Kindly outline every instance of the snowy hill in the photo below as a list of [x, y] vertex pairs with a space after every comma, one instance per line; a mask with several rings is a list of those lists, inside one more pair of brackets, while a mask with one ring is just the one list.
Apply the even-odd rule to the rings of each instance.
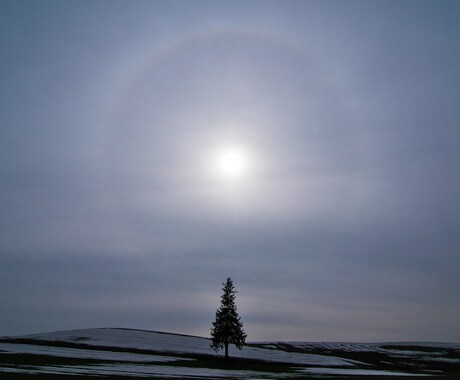
[[[274, 342], [249, 344], [241, 351], [234, 349], [229, 354], [237, 360], [223, 364], [220, 354], [216, 354], [210, 347], [210, 340], [206, 338], [142, 330], [102, 328], [96, 329], [74, 330], [14, 337], [0, 338], [0, 374], [14, 373], [33, 374], [68, 374], [142, 377], [217, 378], [301, 378], [307, 374], [321, 375], [375, 376], [455, 375], [460, 374], [460, 345], [437, 343], [395, 343], [375, 344]], [[26, 360], [34, 357], [49, 358], [41, 365], [31, 365]]]
[[[32, 341], [43, 341], [51, 343], [74, 343], [87, 346], [106, 348], [120, 348], [150, 351], [160, 353], [216, 355], [210, 346], [210, 340], [206, 338], [176, 334], [141, 330], [101, 328], [97, 329], [75, 330], [41, 334], [35, 334], [17, 338]], [[252, 347], [246, 346], [241, 351], [236, 349], [231, 352], [231, 356], [239, 358], [253, 359], [285, 363], [332, 366], [349, 366], [353, 365], [351, 361], [333, 357], [313, 354], [302, 354], [283, 350]]]

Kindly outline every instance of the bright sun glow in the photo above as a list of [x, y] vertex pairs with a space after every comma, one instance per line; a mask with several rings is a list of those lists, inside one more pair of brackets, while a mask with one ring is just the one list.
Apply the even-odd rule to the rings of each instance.
[[221, 151], [218, 155], [217, 160], [217, 168], [219, 175], [225, 178], [232, 179], [241, 178], [246, 174], [247, 166], [247, 159], [243, 151], [237, 148], [226, 148]]

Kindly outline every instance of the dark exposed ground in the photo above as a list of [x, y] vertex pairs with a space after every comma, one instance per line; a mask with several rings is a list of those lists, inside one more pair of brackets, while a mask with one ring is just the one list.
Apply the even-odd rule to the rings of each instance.
[[[168, 352], [134, 348], [126, 348], [102, 345], [98, 346], [86, 344], [84, 339], [64, 342], [25, 338], [2, 338], [0, 343], [18, 344], [22, 345], [27, 344], [33, 347], [51, 348], [55, 351], [51, 354], [37, 352], [32, 348], [30, 352], [14, 353], [0, 349], [0, 379], [30, 379], [34, 380], [49, 379], [70, 379], [75, 380], [93, 378], [118, 380], [125, 379], [212, 379], [216, 378], [241, 379], [339, 379], [343, 380], [370, 379], [407, 380], [426, 378], [432, 380], [460, 380], [460, 346], [401, 345], [386, 345], [304, 344], [276, 343], [253, 344], [249, 346], [271, 350], [279, 350], [290, 353], [313, 354], [340, 358], [358, 362], [354, 368], [371, 372], [358, 375], [320, 374], [310, 374], [301, 371], [314, 367], [302, 364], [268, 362], [260, 359], [235, 358], [226, 361], [219, 356], [201, 354]], [[90, 350], [96, 355], [101, 352], [110, 355], [105, 359], [94, 357], [72, 357], [64, 354], [60, 355], [60, 349]], [[140, 363], [129, 359], [120, 359], [117, 353], [148, 355], [157, 355], [156, 361]], [[391, 376], [373, 375], [371, 371], [384, 371], [395, 374]], [[134, 371], [117, 372], [117, 368], [126, 368], [130, 366], [137, 367]], [[155, 369], [153, 375], [149, 370], [142, 372], [139, 368]], [[175, 356], [176, 361], [167, 361], [166, 357]], [[48, 373], [61, 369], [66, 373]], [[98, 368], [110, 368], [109, 372]], [[405, 376], [396, 375], [403, 372]], [[88, 373], [83, 372], [89, 369]]]

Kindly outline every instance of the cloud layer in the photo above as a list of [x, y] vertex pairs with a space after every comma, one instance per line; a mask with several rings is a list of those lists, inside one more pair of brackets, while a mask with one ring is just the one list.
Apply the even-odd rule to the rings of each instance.
[[[306, 2], [202, 2], [198, 8], [187, 2], [86, 3], [49, 1], [38, 5], [3, 1], [0, 40], [2, 50], [0, 120], [0, 279], [2, 311], [0, 335], [86, 327], [132, 327], [207, 335], [220, 295], [220, 283], [229, 275], [236, 281], [239, 309], [251, 340], [460, 340], [459, 329], [459, 193], [460, 133], [458, 129], [459, 6], [454, 2], [359, 3]], [[241, 183], [226, 183], [210, 175], [216, 149], [229, 144], [244, 146], [252, 158], [251, 172]]]

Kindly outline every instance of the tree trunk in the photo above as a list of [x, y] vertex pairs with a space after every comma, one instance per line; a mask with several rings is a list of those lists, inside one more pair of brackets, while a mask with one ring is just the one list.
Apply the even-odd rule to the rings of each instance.
[[228, 344], [229, 346], [228, 342], [225, 342], [225, 359], [228, 359]]

